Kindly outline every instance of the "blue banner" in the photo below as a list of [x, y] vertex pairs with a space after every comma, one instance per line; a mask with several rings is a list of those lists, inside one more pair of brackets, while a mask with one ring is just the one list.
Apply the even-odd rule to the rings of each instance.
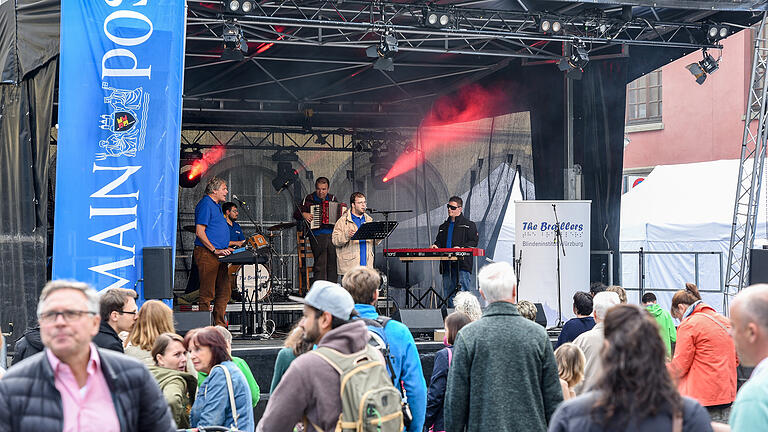
[[143, 301], [142, 272], [142, 248], [152, 246], [171, 246], [175, 250], [181, 120], [186, 5], [183, 0], [63, 0], [61, 7], [61, 35], [57, 165], [56, 174], [53, 279], [73, 279], [89, 283], [99, 290], [112, 287], [136, 288]]

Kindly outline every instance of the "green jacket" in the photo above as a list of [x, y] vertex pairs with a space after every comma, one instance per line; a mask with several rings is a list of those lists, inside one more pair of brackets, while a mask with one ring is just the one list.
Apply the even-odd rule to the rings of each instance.
[[[232, 361], [241, 371], [247, 380], [249, 388], [251, 392], [253, 406], [256, 406], [260, 398], [260, 388], [253, 375], [249, 366], [245, 360], [238, 357], [232, 356]], [[202, 383], [207, 378], [208, 374], [198, 371], [197, 374], [198, 388]]]
[[657, 304], [653, 303], [646, 306], [647, 311], [655, 318], [659, 326], [660, 331], [660, 335], [666, 347], [667, 352], [667, 356], [670, 360], [672, 356], [671, 347], [672, 343], [676, 342], [676, 330], [670, 313], [663, 309]]
[[174, 420], [178, 428], [185, 429], [190, 427], [189, 409], [194, 401], [197, 387], [195, 377], [188, 373], [153, 365], [148, 368], [150, 372], [157, 382], [170, 408]]
[[444, 408], [445, 430], [450, 431], [485, 432], [519, 431], [536, 432], [546, 432], [549, 419], [563, 399], [556, 363], [551, 343], [544, 328], [520, 315], [516, 306], [507, 302], [493, 302], [486, 308], [481, 319], [466, 326], [458, 333], [454, 348], [452, 363], [449, 371]]

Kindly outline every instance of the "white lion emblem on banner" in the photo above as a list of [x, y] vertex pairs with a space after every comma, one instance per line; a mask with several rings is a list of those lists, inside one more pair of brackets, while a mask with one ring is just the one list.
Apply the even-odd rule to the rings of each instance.
[[111, 132], [106, 140], [99, 140], [99, 146], [103, 151], [96, 154], [96, 160], [103, 160], [109, 157], [117, 157], [122, 156], [135, 157], [138, 151], [143, 150], [145, 141], [149, 94], [143, 91], [141, 87], [131, 90], [118, 89], [109, 87], [107, 83], [102, 83], [102, 87], [108, 95], [104, 98], [104, 102], [109, 108], [110, 113], [101, 115], [100, 128]]

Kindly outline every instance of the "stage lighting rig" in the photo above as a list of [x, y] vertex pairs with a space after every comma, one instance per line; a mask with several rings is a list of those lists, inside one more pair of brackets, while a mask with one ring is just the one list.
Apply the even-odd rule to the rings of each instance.
[[[224, 44], [224, 48], [221, 55], [221, 59], [226, 60], [234, 60], [238, 61], [244, 59], [244, 55], [248, 53], [248, 47], [247, 42], [243, 35], [242, 29], [233, 21], [228, 21], [224, 23], [224, 28], [222, 36]], [[233, 0], [234, 3], [237, 0]]]
[[569, 57], [561, 59], [558, 63], [558, 69], [565, 72], [568, 78], [577, 80], [581, 79], [584, 68], [589, 61], [589, 57], [588, 52], [584, 46], [571, 46], [571, 52]]
[[446, 11], [434, 10], [429, 7], [425, 7], [422, 11], [422, 25], [433, 28], [445, 28], [453, 26], [456, 21], [455, 14], [451, 11]]
[[702, 49], [703, 59], [697, 63], [692, 63], [686, 66], [686, 70], [687, 68], [695, 78], [696, 82], [700, 85], [704, 83], [708, 75], [716, 71], [719, 67], [719, 59], [715, 59], [708, 53], [706, 49]]
[[562, 22], [558, 19], [553, 18], [549, 17], [541, 17], [539, 20], [539, 30], [546, 34], [556, 34], [560, 33], [563, 27]]
[[228, 11], [232, 13], [239, 14], [246, 14], [251, 12], [254, 8], [254, 2], [250, 0], [230, 0], [227, 4]]
[[713, 43], [720, 40], [725, 38], [730, 35], [730, 29], [728, 26], [719, 24], [711, 24], [704, 27], [705, 32], [706, 30], [707, 40], [711, 43]]
[[373, 68], [377, 70], [388, 71], [394, 71], [394, 63], [393, 58], [398, 51], [398, 42], [396, 38], [390, 34], [386, 34], [381, 37], [379, 44], [366, 48], [366, 55], [371, 58], [376, 58], [373, 64]]
[[277, 175], [271, 182], [273, 187], [278, 193], [297, 181], [299, 177], [298, 171], [292, 168], [291, 162], [283, 161], [277, 163]]

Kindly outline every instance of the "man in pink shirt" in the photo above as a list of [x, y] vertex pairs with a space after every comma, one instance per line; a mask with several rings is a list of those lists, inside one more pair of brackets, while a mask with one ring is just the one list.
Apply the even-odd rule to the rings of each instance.
[[91, 341], [98, 332], [100, 319], [98, 294], [86, 284], [68, 281], [54, 281], [48, 283], [41, 294], [38, 309], [41, 336], [45, 350], [15, 365], [0, 382], [0, 432], [8, 430], [79, 431], [170, 431], [175, 430], [165, 399], [146, 368], [139, 362], [126, 356], [97, 348]]

